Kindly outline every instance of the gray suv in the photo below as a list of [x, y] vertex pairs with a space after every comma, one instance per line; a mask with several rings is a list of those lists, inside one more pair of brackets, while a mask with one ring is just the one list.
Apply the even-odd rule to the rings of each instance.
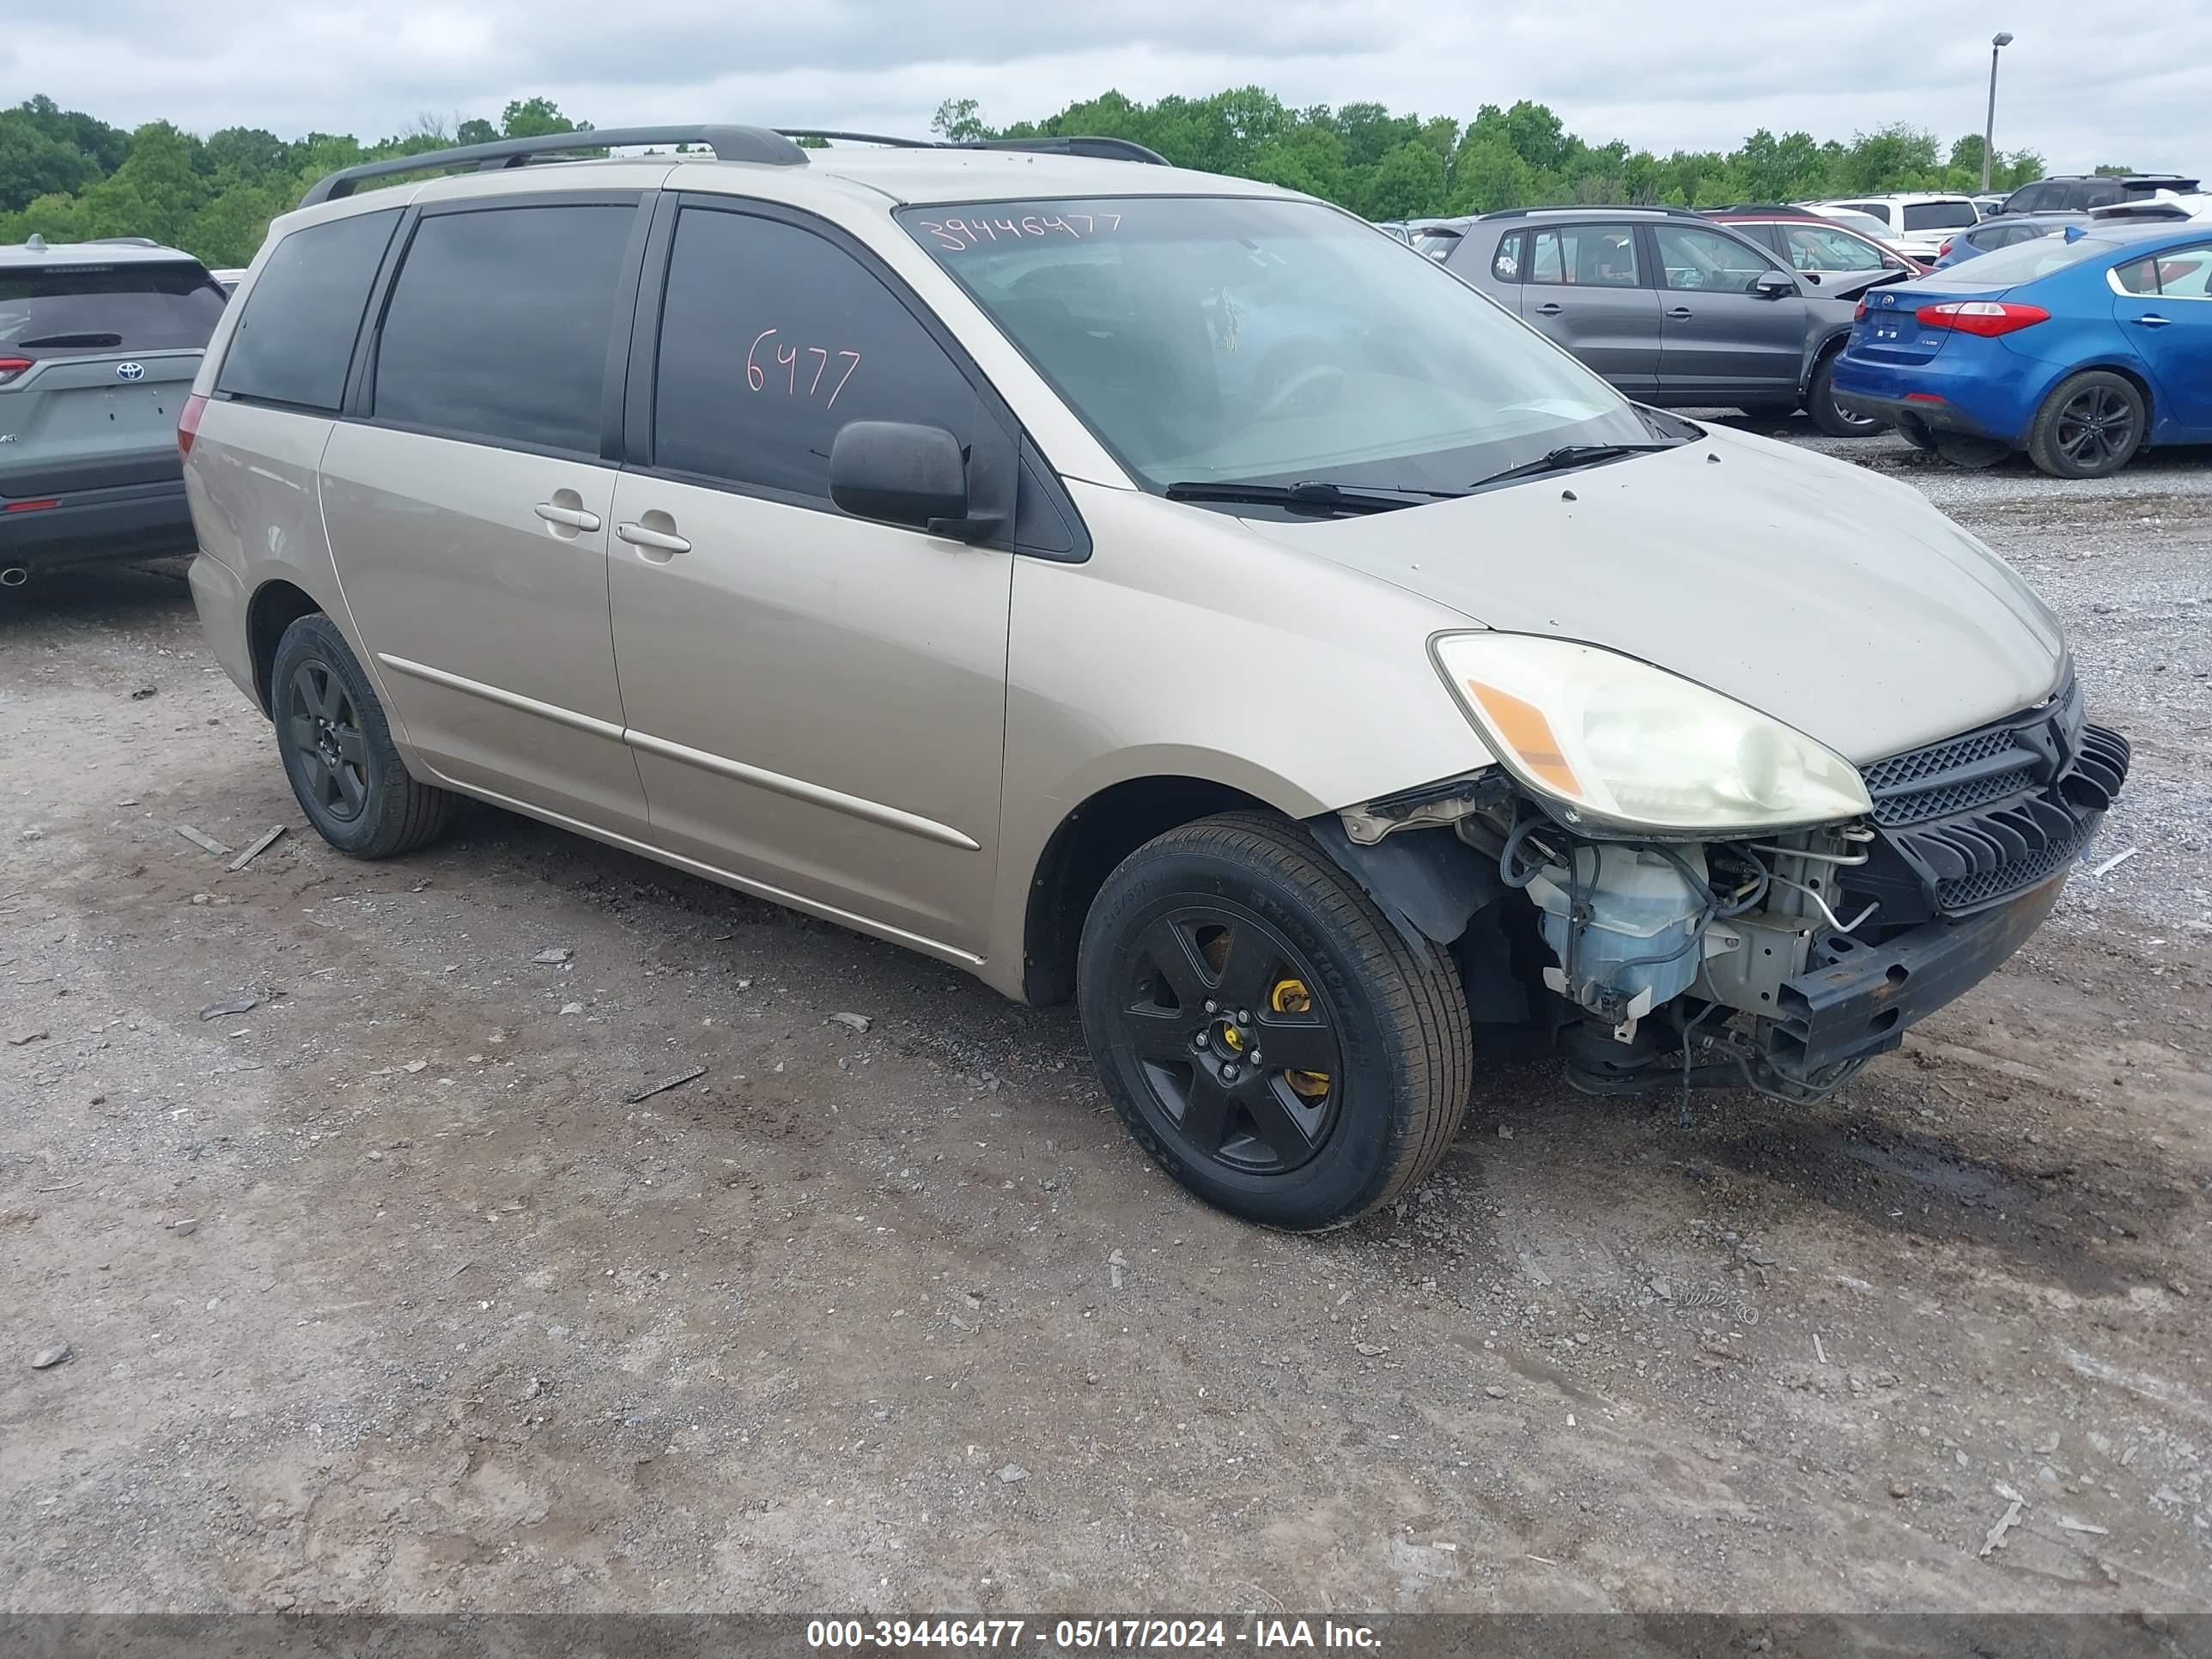
[[24, 244], [0, 247], [0, 586], [20, 586], [33, 570], [114, 556], [140, 557], [191, 551], [193, 538], [177, 443], [178, 419], [209, 339], [225, 309], [225, 292], [191, 256], [137, 237], [52, 246], [35, 234]]
[[1829, 368], [1848, 339], [1859, 295], [1903, 273], [1873, 272], [1830, 278], [1789, 270], [1750, 240], [1685, 210], [1593, 207], [1513, 210], [1484, 216], [1469, 226], [1445, 261], [1448, 269], [1488, 294], [1585, 362], [1631, 398], [1655, 406], [1731, 406], [1755, 415], [1783, 415], [1802, 407], [1822, 431], [1835, 436], [1863, 435], [1881, 423], [1838, 407], [1829, 390]]

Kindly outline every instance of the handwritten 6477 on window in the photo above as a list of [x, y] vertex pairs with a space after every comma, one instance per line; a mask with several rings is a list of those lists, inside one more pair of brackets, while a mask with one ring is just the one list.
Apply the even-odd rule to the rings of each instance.
[[[787, 396], [823, 399], [824, 408], [831, 408], [862, 361], [860, 350], [771, 342], [779, 331], [772, 326], [755, 336], [744, 363], [748, 388], [756, 393], [769, 390], [781, 380]], [[764, 344], [773, 359], [773, 367], [762, 354]], [[841, 367], [832, 370], [833, 360]]]

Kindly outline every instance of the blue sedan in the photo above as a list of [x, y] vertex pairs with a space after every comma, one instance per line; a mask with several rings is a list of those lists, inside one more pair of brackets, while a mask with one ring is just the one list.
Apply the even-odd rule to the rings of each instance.
[[2212, 222], [2196, 221], [2158, 225], [2116, 224], [2025, 241], [1921, 279], [1869, 291], [1832, 374], [1833, 394], [1841, 408], [1889, 422], [1913, 442], [1963, 465], [1985, 465], [2022, 450], [2045, 471], [2063, 477], [2101, 477], [2125, 465], [2143, 446], [2212, 442]]

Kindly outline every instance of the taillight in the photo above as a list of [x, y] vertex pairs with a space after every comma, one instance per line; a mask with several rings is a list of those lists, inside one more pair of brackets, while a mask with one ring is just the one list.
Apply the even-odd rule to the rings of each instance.
[[1866, 317], [1868, 309], [1866, 302], [1863, 298], [1858, 301], [1855, 310], [1854, 321], [1863, 321]]
[[1917, 312], [1917, 320], [1925, 327], [1945, 328], [1983, 337], [2002, 336], [2049, 319], [2050, 313], [2043, 307], [2017, 303], [1984, 301], [1945, 302], [1922, 307]]
[[1940, 245], [1937, 250], [1937, 258], [1948, 257], [1953, 250], [1954, 239], [1947, 237]]
[[193, 394], [187, 397], [181, 409], [177, 434], [177, 443], [180, 456], [190, 456], [207, 399], [204, 396]]
[[0, 385], [5, 385], [33, 367], [32, 360], [20, 356], [0, 356]]

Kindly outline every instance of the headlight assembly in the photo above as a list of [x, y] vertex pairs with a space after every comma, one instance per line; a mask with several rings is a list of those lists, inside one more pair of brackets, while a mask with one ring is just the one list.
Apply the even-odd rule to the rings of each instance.
[[1863, 782], [1854, 766], [1802, 732], [1710, 690], [1632, 658], [1580, 643], [1522, 635], [1479, 632], [1440, 636], [1432, 648], [1444, 678], [1502, 763], [1528, 788], [1558, 805], [1565, 821], [1632, 832], [1729, 836], [1850, 818], [1872, 810]]

